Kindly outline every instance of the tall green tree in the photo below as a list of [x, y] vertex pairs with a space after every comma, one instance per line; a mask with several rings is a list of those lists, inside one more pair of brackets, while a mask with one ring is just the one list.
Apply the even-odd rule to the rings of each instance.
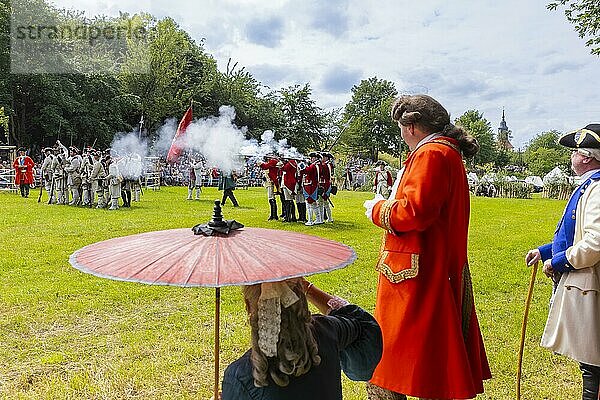
[[[217, 113], [209, 100], [212, 94], [212, 83], [217, 76], [216, 63], [213, 58], [205, 54], [201, 46], [195, 43], [185, 31], [180, 28], [174, 20], [168, 18], [158, 21], [148, 15], [130, 17], [126, 15], [122, 16], [131, 23], [143, 26], [148, 32], [148, 42], [132, 49], [119, 77], [124, 95], [137, 100], [139, 114], [143, 113], [148, 127], [152, 130], [161, 125], [165, 119], [175, 116], [181, 116], [190, 104], [192, 98], [196, 103], [195, 116], [202, 116]], [[140, 65], [140, 62], [148, 62], [148, 66]], [[139, 73], [146, 68], [145, 73]]]
[[545, 175], [557, 166], [559, 166], [564, 170], [569, 170], [570, 164], [570, 151], [558, 143], [561, 133], [555, 130], [540, 133], [531, 140], [524, 153], [523, 157], [528, 169], [531, 174], [541, 176]]
[[368, 153], [373, 160], [377, 159], [380, 151], [386, 152], [398, 156], [403, 151], [398, 127], [389, 116], [391, 104], [397, 95], [393, 82], [373, 77], [359, 83], [352, 88], [352, 99], [346, 104], [343, 115], [343, 122], [348, 123], [348, 128], [344, 134], [343, 139], [344, 144], [353, 152]]
[[[7, 0], [1, 0], [0, 3], [0, 108], [2, 108], [2, 115], [4, 118], [4, 113], [11, 114], [12, 98], [10, 86], [11, 85], [10, 68], [10, 38], [9, 34], [10, 30], [10, 7]], [[0, 140], [6, 140], [4, 135], [8, 133], [8, 126], [6, 126], [5, 131], [0, 138]]]
[[455, 120], [455, 124], [460, 126], [467, 130], [472, 135], [476, 138], [480, 146], [480, 151], [473, 157], [473, 163], [477, 165], [482, 165], [495, 162], [498, 152], [490, 122], [484, 118], [483, 114], [477, 110], [468, 110]]
[[236, 125], [248, 127], [247, 136], [258, 139], [266, 129], [275, 131], [279, 137], [279, 129], [283, 123], [283, 114], [279, 106], [278, 94], [273, 92], [263, 95], [261, 91], [263, 87], [244, 67], [237, 69], [237, 63], [232, 64], [230, 59], [224, 73], [218, 72], [213, 83], [212, 102], [215, 111], [222, 105], [232, 105], [236, 111]]
[[322, 150], [324, 145], [323, 138], [323, 133], [326, 126], [326, 119], [323, 111], [312, 98], [312, 89], [308, 83], [303, 86], [297, 85], [284, 88], [279, 91], [280, 105], [283, 115], [283, 127], [280, 129], [281, 137], [286, 139], [301, 152], [306, 152], [312, 150]]
[[592, 54], [600, 56], [600, 2], [597, 0], [559, 0], [548, 3], [547, 8], [551, 10], [556, 10], [560, 7], [565, 7], [564, 11], [567, 21], [575, 25], [575, 29], [580, 37], [586, 41], [586, 45], [590, 48]]

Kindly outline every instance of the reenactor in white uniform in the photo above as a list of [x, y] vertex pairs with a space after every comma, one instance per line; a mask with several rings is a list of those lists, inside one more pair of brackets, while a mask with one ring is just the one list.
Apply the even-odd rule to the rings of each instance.
[[[68, 163], [68, 149], [57, 140], [56, 154], [52, 164], [53, 178], [53, 188], [51, 196], [56, 199], [56, 204], [62, 205], [68, 203], [68, 192], [66, 191], [67, 185], [67, 175], [65, 168]], [[56, 195], [53, 195], [55, 191]]]
[[[105, 173], [108, 174], [109, 166], [111, 162], [111, 157], [116, 157], [116, 152], [114, 155], [111, 148], [105, 150], [102, 158], [101, 159], [102, 164], [104, 168]], [[106, 202], [106, 207], [111, 206], [111, 201], [110, 188], [108, 184], [106, 178], [105, 174], [105, 179], [103, 186], [104, 192], [104, 198]]]
[[187, 200], [192, 200], [194, 189], [195, 191], [195, 200], [200, 200], [200, 196], [202, 184], [202, 180], [205, 173], [204, 161], [200, 159], [194, 160], [193, 157], [190, 161], [190, 168], [189, 170], [190, 174], [190, 178], [188, 188], [188, 195]]
[[123, 181], [123, 177], [119, 171], [117, 160], [114, 158], [109, 161], [108, 173], [105, 179], [108, 187], [111, 200], [109, 210], [115, 210], [119, 208], [119, 199], [121, 196], [121, 182]]
[[49, 197], [48, 204], [53, 204], [56, 200], [53, 196], [54, 189], [52, 184], [53, 182], [53, 170], [52, 168], [54, 160], [53, 150], [51, 147], [47, 147], [43, 149], [45, 156], [41, 168], [41, 173], [46, 192], [47, 192]]
[[106, 176], [106, 172], [103, 164], [101, 160], [101, 153], [97, 151], [93, 153], [93, 160], [92, 169], [90, 175], [91, 187], [92, 205], [94, 201], [94, 194], [97, 194], [98, 198], [97, 207], [95, 208], [104, 208], [106, 205], [104, 194], [104, 180]]
[[122, 185], [121, 190], [123, 201], [123, 207], [131, 207], [131, 202], [133, 199], [132, 194], [136, 192], [136, 184], [139, 185], [140, 179], [143, 172], [143, 165], [140, 154], [134, 153], [129, 153], [124, 157], [120, 158], [117, 162], [119, 171], [122, 177]]
[[374, 192], [381, 195], [386, 199], [389, 197], [393, 183], [393, 179], [391, 173], [386, 165], [385, 161], [379, 160], [375, 165]]
[[80, 193], [82, 180], [81, 179], [81, 171], [83, 162], [82, 158], [79, 154], [79, 151], [76, 147], [72, 146], [69, 148], [70, 154], [69, 163], [66, 167], [65, 170], [68, 174], [67, 184], [72, 197], [72, 201], [67, 204], [72, 205], [79, 205], [81, 202], [81, 198]]
[[93, 159], [90, 153], [91, 149], [87, 148], [84, 152], [82, 157], [81, 180], [81, 186], [83, 197], [82, 201], [82, 205], [87, 206], [92, 206], [94, 198], [94, 194], [91, 190], [91, 184], [90, 177], [91, 171], [93, 167]]

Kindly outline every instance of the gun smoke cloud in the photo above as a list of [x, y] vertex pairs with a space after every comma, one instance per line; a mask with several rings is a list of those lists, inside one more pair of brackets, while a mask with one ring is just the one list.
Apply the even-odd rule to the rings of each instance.
[[118, 165], [121, 175], [126, 179], [136, 180], [143, 174], [144, 168], [144, 163], [145, 159], [148, 154], [148, 146], [146, 141], [139, 138], [138, 130], [128, 133], [117, 133], [113, 139], [111, 144], [111, 148], [119, 157]]
[[[236, 116], [234, 106], [221, 106], [217, 117], [210, 117], [194, 120], [187, 128], [183, 140], [183, 146], [188, 153], [201, 153], [205, 159], [208, 166], [214, 166], [226, 172], [241, 169], [245, 163], [245, 159], [249, 158], [258, 160], [269, 154], [277, 154], [284, 157], [297, 158], [304, 158], [295, 148], [289, 146], [286, 139], [276, 141], [274, 131], [268, 130], [263, 133], [260, 141], [254, 139], [246, 140], [247, 127], [237, 127], [234, 122]], [[177, 121], [169, 118], [158, 131], [158, 138], [154, 145], [154, 150], [163, 156], [168, 152], [177, 129]]]

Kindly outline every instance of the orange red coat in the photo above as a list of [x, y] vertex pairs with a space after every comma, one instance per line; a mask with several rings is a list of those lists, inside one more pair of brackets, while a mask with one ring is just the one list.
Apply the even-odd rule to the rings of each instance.
[[15, 159], [13, 163], [13, 167], [15, 170], [15, 185], [26, 184], [33, 184], [34, 178], [33, 173], [33, 169], [35, 165], [34, 161], [28, 156], [20, 156]]
[[395, 198], [378, 202], [373, 209], [373, 222], [385, 230], [380, 255], [376, 269], [380, 272], [377, 294], [375, 316], [382, 329], [384, 344], [383, 355], [371, 381], [378, 386], [400, 393], [421, 398], [470, 399], [483, 392], [483, 381], [491, 376], [474, 306], [467, 256], [467, 239], [470, 208], [470, 200], [465, 170], [456, 140], [438, 137], [416, 149], [405, 162], [405, 168]]

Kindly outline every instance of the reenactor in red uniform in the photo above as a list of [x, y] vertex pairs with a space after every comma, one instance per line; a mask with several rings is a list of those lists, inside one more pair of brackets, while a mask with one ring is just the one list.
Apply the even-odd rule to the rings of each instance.
[[13, 163], [13, 167], [15, 170], [15, 185], [19, 186], [21, 195], [23, 197], [28, 197], [30, 189], [30, 185], [32, 185], [34, 181], [33, 173], [33, 169], [35, 165], [34, 161], [30, 157], [26, 155], [26, 148], [19, 148], [18, 152], [19, 156], [15, 159]]
[[386, 199], [388, 199], [394, 182], [391, 172], [390, 173], [389, 168], [383, 160], [378, 160], [375, 164], [374, 193], [382, 195]]
[[270, 207], [270, 215], [268, 220], [278, 220], [277, 207], [275, 195], [280, 193], [280, 188], [278, 176], [279, 174], [279, 169], [284, 165], [277, 156], [267, 156], [268, 161], [259, 164], [260, 168], [265, 172], [265, 183], [264, 185], [267, 190], [267, 194]]
[[305, 168], [301, 172], [302, 185], [304, 196], [306, 200], [307, 214], [308, 220], [305, 225], [310, 226], [323, 223], [322, 216], [319, 212], [317, 203], [318, 197], [318, 191], [320, 176], [320, 158], [319, 154], [315, 152], [309, 153], [310, 160], [310, 164]]
[[281, 169], [282, 175], [282, 189], [284, 197], [284, 201], [283, 205], [285, 222], [296, 222], [296, 218], [294, 202], [296, 197], [297, 175], [298, 164], [296, 160], [290, 158], [286, 160], [284, 165]]
[[318, 195], [319, 212], [322, 216], [322, 220], [326, 222], [333, 222], [329, 198], [330, 198], [332, 187], [332, 179], [334, 170], [333, 159], [334, 158], [332, 154], [327, 152], [321, 153], [321, 161], [320, 163], [321, 171], [319, 183], [319, 197]]

